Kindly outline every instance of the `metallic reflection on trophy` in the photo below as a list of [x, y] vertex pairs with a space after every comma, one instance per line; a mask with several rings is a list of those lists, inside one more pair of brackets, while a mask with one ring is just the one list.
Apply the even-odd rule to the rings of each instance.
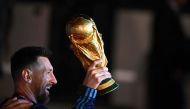
[[[71, 46], [75, 54], [81, 62], [85, 70], [89, 69], [88, 68], [93, 62], [94, 61], [98, 59], [102, 59], [104, 61], [97, 67], [102, 67], [106, 66], [108, 62], [104, 52], [104, 44], [101, 35], [98, 31], [96, 26], [93, 20], [89, 17], [85, 15], [79, 15], [68, 22], [66, 29], [68, 35], [71, 42]], [[108, 79], [103, 80], [97, 89], [101, 95], [108, 93], [114, 90], [119, 86], [112, 78], [108, 78]]]

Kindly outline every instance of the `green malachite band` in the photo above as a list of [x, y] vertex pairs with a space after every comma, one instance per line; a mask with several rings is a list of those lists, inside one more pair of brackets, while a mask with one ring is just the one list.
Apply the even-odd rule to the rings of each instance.
[[112, 79], [110, 78], [106, 78], [108, 79], [103, 80], [100, 85], [105, 83], [109, 81], [110, 80]]
[[99, 92], [99, 95], [103, 95], [108, 93], [118, 88], [119, 86], [116, 82], [109, 87], [102, 90], [97, 91]]
[[[100, 88], [99, 87], [97, 88], [99, 95], [103, 95], [108, 93], [116, 89], [120, 86], [112, 78], [108, 78], [102, 81], [100, 85]], [[101, 89], [99, 90], [99, 89]], [[105, 84], [105, 85], [104, 84]], [[102, 87], [103, 86], [103, 87]]]

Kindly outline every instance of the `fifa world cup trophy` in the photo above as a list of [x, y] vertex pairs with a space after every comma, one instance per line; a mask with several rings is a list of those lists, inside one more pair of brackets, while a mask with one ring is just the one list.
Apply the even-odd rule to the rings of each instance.
[[[69, 21], [66, 27], [66, 30], [68, 35], [71, 42], [71, 46], [75, 54], [81, 62], [85, 70], [89, 69], [88, 68], [95, 60], [100, 59], [102, 60], [102, 63], [97, 67], [104, 67], [106, 66], [108, 62], [104, 52], [104, 44], [101, 35], [98, 31], [94, 21], [89, 17], [85, 15], [80, 15], [76, 17], [75, 17]], [[103, 80], [100, 84], [97, 89], [101, 95], [108, 93], [114, 90], [119, 86], [112, 78], [108, 78], [108, 79]]]

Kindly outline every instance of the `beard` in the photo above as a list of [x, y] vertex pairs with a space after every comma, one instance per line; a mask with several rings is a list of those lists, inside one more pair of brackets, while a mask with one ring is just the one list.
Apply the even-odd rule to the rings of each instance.
[[46, 104], [50, 101], [49, 92], [46, 88], [42, 88], [44, 89], [42, 90], [37, 98], [38, 103], [45, 104]]

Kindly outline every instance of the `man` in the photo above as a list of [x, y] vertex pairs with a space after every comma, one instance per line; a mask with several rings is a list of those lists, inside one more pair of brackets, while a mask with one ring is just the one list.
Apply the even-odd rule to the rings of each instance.
[[[49, 99], [49, 91], [53, 85], [57, 84], [57, 81], [53, 73], [53, 68], [49, 60], [51, 53], [47, 49], [40, 47], [24, 47], [16, 52], [12, 57], [11, 60], [11, 72], [14, 83], [15, 89], [15, 91], [12, 97], [3, 103], [2, 104], [0, 109], [29, 109], [27, 108], [34, 109], [47, 109], [47, 108], [44, 104], [48, 103]], [[73, 108], [76, 109], [93, 109], [94, 107], [93, 101], [94, 101], [97, 93], [96, 89], [101, 82], [103, 80], [111, 77], [110, 73], [109, 73], [107, 68], [97, 68], [96, 65], [98, 65], [101, 61], [99, 60], [97, 61], [96, 61], [88, 68], [85, 79], [84, 78], [83, 86], [80, 91], [80, 95], [75, 104]]]

